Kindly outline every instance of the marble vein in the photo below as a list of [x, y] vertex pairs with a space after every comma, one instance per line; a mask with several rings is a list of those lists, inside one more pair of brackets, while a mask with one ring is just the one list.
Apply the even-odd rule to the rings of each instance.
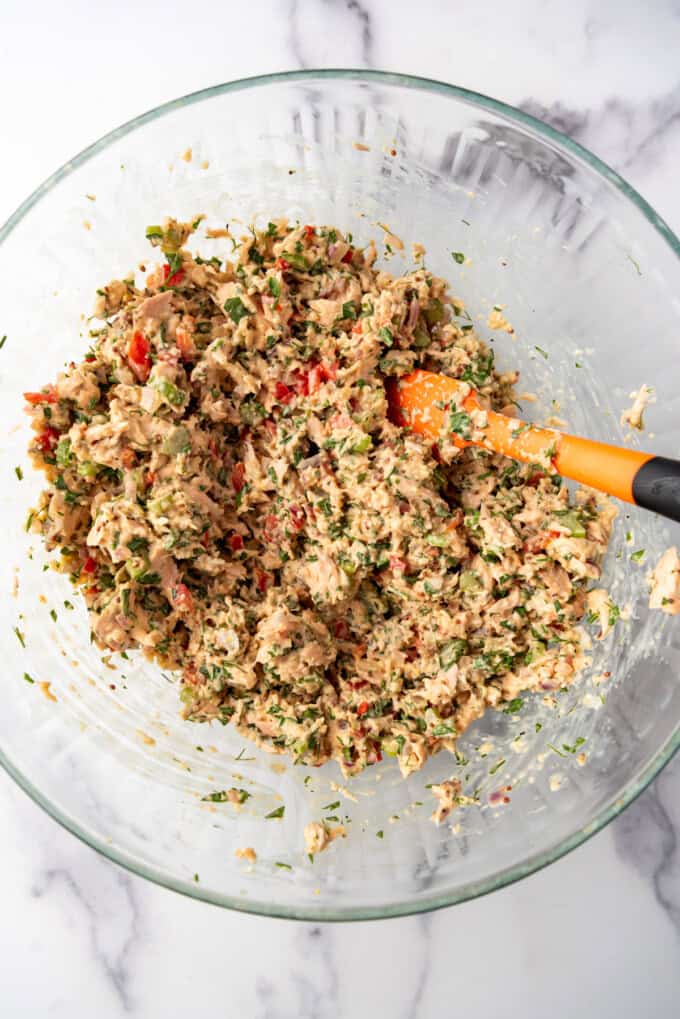
[[131, 985], [132, 981], [131, 962], [134, 948], [139, 936], [139, 911], [130, 876], [118, 868], [109, 867], [109, 876], [113, 879], [115, 893], [101, 896], [101, 889], [87, 889], [76, 877], [73, 869], [65, 866], [46, 869], [39, 876], [31, 890], [32, 897], [39, 899], [44, 896], [57, 894], [61, 890], [84, 912], [93, 959], [102, 970], [123, 1012], [127, 1014], [134, 1012], [134, 1001]]
[[522, 110], [540, 119], [589, 148], [622, 172], [659, 158], [669, 136], [680, 131], [680, 81], [677, 86], [662, 95], [637, 103], [613, 96], [587, 107], [573, 107], [561, 101], [546, 106], [534, 98], [527, 98], [518, 104]]
[[[365, 4], [355, 0], [291, 0], [288, 17], [289, 25], [289, 44], [298, 66], [303, 69], [322, 66], [350, 66], [369, 67], [373, 66], [374, 33], [373, 20]], [[325, 44], [330, 38], [333, 42], [335, 59], [325, 60], [326, 52]]]
[[420, 959], [417, 975], [413, 992], [404, 1012], [404, 1019], [418, 1019], [422, 1014], [422, 1007], [431, 972], [431, 961], [432, 955], [430, 948], [432, 929], [432, 915], [424, 914], [416, 918], [418, 934], [417, 940], [419, 949]]
[[614, 842], [619, 857], [651, 883], [656, 901], [675, 928], [676, 933], [680, 938], [680, 841], [678, 837], [680, 830], [680, 806], [678, 802], [677, 790], [680, 779], [680, 754], [666, 768], [662, 775], [613, 824]]
[[[256, 982], [256, 992], [258, 1004], [258, 1019], [286, 1019], [293, 1014], [299, 1019], [336, 1019], [338, 1011], [339, 976], [335, 958], [332, 928], [308, 924], [303, 924], [294, 937], [291, 954], [295, 962], [288, 972], [279, 972], [266, 976], [259, 976]], [[286, 981], [290, 984], [295, 1001], [292, 1009], [286, 998]]]

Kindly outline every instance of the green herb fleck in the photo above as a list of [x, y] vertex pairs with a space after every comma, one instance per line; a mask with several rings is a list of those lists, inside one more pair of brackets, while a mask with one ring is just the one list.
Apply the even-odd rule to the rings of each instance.
[[445, 670], [450, 668], [467, 652], [467, 641], [461, 638], [452, 638], [443, 643], [440, 647], [438, 654], [440, 667]]
[[227, 299], [224, 304], [224, 310], [237, 326], [241, 319], [251, 314], [244, 304], [240, 297], [233, 297]]
[[523, 706], [524, 702], [522, 698], [517, 697], [510, 700], [506, 706], [503, 710], [504, 713], [509, 714], [513, 714], [519, 712]]
[[469, 440], [471, 435], [472, 423], [470, 416], [466, 413], [461, 411], [453, 410], [450, 415], [449, 422], [450, 431], [461, 436], [464, 439]]
[[550, 749], [561, 757], [565, 757], [567, 755], [550, 743], [547, 744], [547, 745], [549, 749]]

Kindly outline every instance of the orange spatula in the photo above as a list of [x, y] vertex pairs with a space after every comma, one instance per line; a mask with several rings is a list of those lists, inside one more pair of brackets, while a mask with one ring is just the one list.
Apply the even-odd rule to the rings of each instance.
[[406, 426], [434, 441], [448, 434], [457, 446], [477, 445], [527, 463], [546, 463], [548, 459], [559, 474], [628, 502], [642, 506], [680, 522], [680, 462], [631, 449], [614, 446], [522, 422], [493, 411], [486, 411], [486, 424], [481, 436], [470, 442], [473, 427], [468, 414], [482, 409], [477, 393], [466, 384], [443, 375], [417, 370], [413, 374], [386, 383], [391, 417], [395, 423]]

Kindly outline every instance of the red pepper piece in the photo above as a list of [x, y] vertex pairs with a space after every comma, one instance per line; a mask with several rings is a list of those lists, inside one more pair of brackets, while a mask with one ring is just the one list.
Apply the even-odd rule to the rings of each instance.
[[290, 513], [291, 521], [295, 529], [299, 530], [305, 525], [306, 517], [305, 512], [303, 508], [293, 503], [290, 507]]
[[258, 589], [261, 593], [265, 593], [270, 584], [272, 583], [273, 579], [271, 575], [256, 568], [255, 572], [256, 576], [256, 581]]
[[60, 436], [58, 431], [52, 427], [48, 427], [37, 436], [35, 442], [38, 449], [42, 452], [52, 452], [58, 444]]
[[178, 269], [171, 277], [170, 272], [170, 267], [167, 263], [163, 265], [163, 276], [166, 285], [171, 287], [180, 285], [184, 278], [185, 272], [183, 268]]
[[171, 599], [174, 606], [178, 612], [191, 612], [194, 606], [193, 597], [191, 592], [185, 583], [179, 583], [171, 592]]
[[53, 404], [57, 402], [57, 396], [54, 388], [50, 386], [45, 391], [37, 392], [26, 392], [23, 394], [24, 398], [30, 405], [34, 406], [44, 404]]
[[289, 403], [295, 394], [284, 382], [277, 381], [275, 384], [275, 396], [278, 401], [285, 404]]
[[133, 371], [139, 380], [145, 383], [148, 378], [151, 370], [152, 363], [150, 356], [150, 344], [141, 331], [136, 330], [128, 342], [127, 353], [128, 360]]
[[243, 489], [245, 484], [245, 467], [243, 463], [239, 462], [232, 468], [231, 476], [232, 486], [237, 493]]

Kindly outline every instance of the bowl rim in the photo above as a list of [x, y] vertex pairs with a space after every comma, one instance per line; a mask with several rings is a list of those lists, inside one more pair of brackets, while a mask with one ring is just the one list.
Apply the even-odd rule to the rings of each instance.
[[[640, 795], [680, 749], [680, 723], [655, 755], [621, 793], [584, 826], [548, 848], [486, 878], [466, 884], [455, 890], [415, 899], [348, 908], [325, 907], [323, 901], [301, 907], [264, 902], [218, 892], [191, 881], [172, 877], [128, 852], [107, 844], [102, 838], [84, 829], [76, 820], [48, 799], [17, 767], [0, 746], [0, 764], [29, 797], [64, 828], [105, 857], [137, 875], [193, 899], [252, 914], [309, 921], [345, 921], [382, 919], [417, 914], [464, 902], [508, 886], [558, 860], [596, 834]], [[477, 92], [434, 79], [382, 70], [326, 68], [279, 72], [243, 78], [202, 89], [160, 104], [115, 128], [78, 153], [41, 183], [0, 226], [1, 245], [35, 205], [66, 177], [116, 141], [171, 112], [225, 94], [276, 84], [312, 80], [370, 82], [438, 94], [490, 111], [514, 123], [518, 123], [577, 158], [629, 199], [679, 258], [680, 240], [649, 203], [612, 168], [577, 142], [537, 118], [509, 104]]]

